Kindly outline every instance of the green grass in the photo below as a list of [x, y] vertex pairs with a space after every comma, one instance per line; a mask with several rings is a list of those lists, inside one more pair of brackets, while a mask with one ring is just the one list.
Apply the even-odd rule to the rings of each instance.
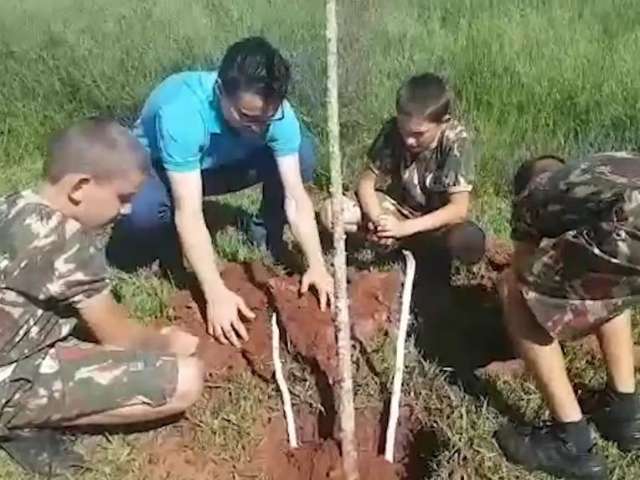
[[[478, 155], [476, 194], [484, 205], [502, 205], [515, 164], [529, 155], [554, 152], [572, 158], [593, 150], [640, 149], [640, 85], [633, 80], [640, 74], [640, 64], [635, 60], [640, 53], [640, 7], [634, 0], [516, 0], [508, 2], [489, 0], [447, 0], [386, 2], [371, 0], [364, 2], [342, 2], [342, 37], [353, 41], [343, 42], [343, 62], [348, 73], [342, 96], [343, 144], [350, 172], [357, 172], [364, 158], [363, 154], [383, 117], [393, 113], [395, 92], [400, 82], [414, 72], [429, 70], [445, 75], [458, 97], [458, 114], [476, 134]], [[482, 211], [480, 219], [489, 228], [504, 233], [504, 208]]]
[[293, 99], [314, 130], [323, 124], [324, 73], [323, 10], [321, 3], [310, 0], [298, 0], [299, 8], [292, 8], [283, 0], [231, 3], [221, 0], [202, 0], [180, 4], [169, 0], [132, 2], [117, 0], [112, 2], [63, 0], [52, 2], [6, 0], [0, 6], [0, 56], [3, 66], [0, 84], [0, 162], [3, 169], [0, 192], [31, 184], [37, 176], [48, 134], [81, 116], [102, 113], [127, 117], [135, 115], [153, 85], [170, 72], [191, 68], [214, 68], [229, 44], [245, 35], [264, 34], [283, 50], [294, 66], [296, 84]]
[[194, 441], [197, 449], [202, 452], [216, 452], [216, 457], [235, 464], [248, 459], [248, 455], [261, 439], [257, 436], [260, 432], [255, 431], [256, 424], [277, 410], [275, 385], [268, 386], [254, 376], [249, 373], [243, 373], [226, 384], [216, 386], [214, 390], [206, 394], [211, 400], [207, 402], [200, 402], [190, 413], [189, 418], [199, 427], [196, 431]]
[[[593, 150], [640, 149], [640, 117], [640, 5], [634, 0], [408, 0], [340, 0], [341, 128], [346, 183], [350, 186], [363, 166], [366, 151], [383, 119], [392, 113], [397, 85], [412, 73], [430, 70], [445, 75], [458, 97], [456, 112], [475, 133], [478, 156], [475, 216], [489, 230], [504, 237], [508, 232], [508, 181], [518, 161], [531, 154], [558, 153], [572, 158]], [[264, 34], [282, 49], [293, 65], [295, 83], [291, 98], [319, 138], [321, 165], [317, 182], [322, 188], [329, 184], [326, 165], [324, 3], [316, 0], [275, 0], [227, 2], [223, 0], [157, 1], [3, 0], [0, 4], [0, 140], [0, 194], [36, 183], [48, 135], [78, 117], [99, 113], [132, 119], [152, 86], [169, 73], [189, 68], [213, 68], [228, 44], [248, 34]], [[443, 449], [433, 460], [432, 478], [526, 479], [547, 477], [527, 474], [504, 461], [491, 437], [504, 418], [490, 401], [474, 399], [448, 383], [437, 365], [424, 363], [411, 351], [406, 382], [408, 401], [418, 405], [424, 425], [436, 432]], [[196, 435], [201, 443], [214, 445], [231, 459], [244, 455], [252, 442], [249, 428], [266, 396], [272, 401], [274, 392], [250, 379], [240, 378], [232, 381], [217, 400], [215, 412], [198, 407], [192, 413], [200, 425]], [[115, 274], [116, 290], [135, 316], [147, 322], [167, 318], [172, 285], [145, 272], [133, 275]], [[139, 478], [141, 455], [138, 439], [114, 436], [93, 454], [94, 471], [82, 476], [84, 480]], [[392, 348], [384, 341], [369, 353], [379, 373], [376, 377], [356, 355], [356, 389], [358, 406], [377, 401], [388, 386]], [[546, 414], [539, 395], [527, 378], [515, 381], [499, 381], [494, 385], [512, 407], [531, 420]], [[235, 228], [219, 228], [213, 239], [218, 250], [226, 260], [251, 260], [264, 257]], [[317, 407], [319, 402], [307, 369], [292, 361], [286, 366], [296, 402]], [[569, 366], [574, 379], [597, 387], [604, 379], [600, 363], [568, 349]], [[620, 455], [612, 446], [602, 442], [615, 479], [640, 478], [640, 457]], [[221, 200], [226, 212], [255, 211], [258, 199], [254, 191]], [[0, 457], [0, 478], [11, 480], [28, 478]]]
[[127, 305], [133, 318], [144, 324], [155, 322], [166, 323], [169, 313], [169, 302], [171, 295], [175, 293], [175, 288], [171, 282], [147, 270], [141, 270], [133, 274], [125, 273], [114, 270], [112, 277], [114, 295], [121, 302]]

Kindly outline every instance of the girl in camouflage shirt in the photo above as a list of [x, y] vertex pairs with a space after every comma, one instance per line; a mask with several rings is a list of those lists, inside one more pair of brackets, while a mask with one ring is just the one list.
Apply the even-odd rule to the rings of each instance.
[[[397, 115], [385, 122], [368, 152], [369, 165], [358, 181], [357, 200], [345, 197], [344, 202], [346, 227], [348, 231], [364, 231], [368, 239], [377, 244], [388, 247], [403, 243], [420, 255], [432, 246], [437, 246], [465, 264], [476, 263], [484, 254], [484, 235], [478, 226], [468, 220], [474, 170], [474, 159], [466, 129], [450, 115], [452, 98], [442, 79], [430, 72], [409, 78], [398, 90], [396, 104]], [[321, 216], [324, 226], [331, 227], [331, 207], [328, 201], [323, 207]]]

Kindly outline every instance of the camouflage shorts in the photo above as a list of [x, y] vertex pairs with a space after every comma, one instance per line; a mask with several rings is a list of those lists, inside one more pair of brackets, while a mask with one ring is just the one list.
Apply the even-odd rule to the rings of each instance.
[[574, 300], [550, 297], [536, 292], [526, 287], [522, 287], [522, 293], [529, 307], [538, 321], [551, 336], [559, 340], [574, 340], [586, 336], [610, 320], [625, 312], [627, 303], [622, 299], [590, 300]]
[[81, 342], [74, 339], [58, 343], [45, 354], [32, 356], [0, 369], [0, 426], [7, 428], [59, 424], [83, 417], [123, 407], [136, 405], [163, 406], [173, 396], [176, 388], [178, 371], [176, 358], [170, 355], [164, 356], [146, 352], [131, 351]]
[[578, 232], [570, 231], [555, 239], [546, 239], [542, 241], [530, 265], [524, 275], [524, 282], [521, 286], [522, 294], [530, 309], [539, 322], [551, 336], [560, 340], [573, 340], [587, 335], [635, 305], [640, 304], [640, 296], [635, 294], [638, 275], [632, 270], [623, 270], [615, 261], [598, 250], [593, 252], [580, 241], [582, 237]]

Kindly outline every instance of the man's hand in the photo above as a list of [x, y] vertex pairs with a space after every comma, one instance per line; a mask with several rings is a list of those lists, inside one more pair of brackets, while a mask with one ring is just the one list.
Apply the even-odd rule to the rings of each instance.
[[316, 267], [314, 268], [310, 268], [306, 271], [301, 280], [301, 284], [300, 293], [304, 294], [308, 291], [310, 286], [313, 286], [317, 291], [319, 303], [321, 311], [325, 311], [327, 306], [333, 307], [334, 287], [333, 279], [324, 267]]
[[397, 239], [409, 236], [415, 233], [409, 221], [405, 220], [401, 220], [391, 215], [383, 214], [377, 220], [377, 226], [376, 235], [383, 239]]
[[240, 296], [225, 288], [214, 300], [207, 302], [206, 313], [207, 311], [207, 332], [215, 337], [222, 344], [231, 344], [237, 348], [242, 346], [238, 337], [244, 341], [248, 341], [248, 335], [246, 329], [239, 316], [239, 313], [250, 319], [255, 318], [255, 314], [251, 311]]
[[180, 356], [192, 356], [196, 351], [199, 341], [198, 337], [190, 334], [174, 326], [169, 326], [160, 330], [160, 334], [166, 337], [166, 348], [168, 352]]

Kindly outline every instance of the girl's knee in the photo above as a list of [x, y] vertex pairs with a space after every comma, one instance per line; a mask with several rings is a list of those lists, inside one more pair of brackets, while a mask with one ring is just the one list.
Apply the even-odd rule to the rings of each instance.
[[[345, 230], [348, 233], [356, 232], [362, 223], [362, 212], [357, 201], [344, 196], [342, 200], [343, 212], [343, 218]], [[324, 200], [319, 209], [318, 215], [321, 226], [328, 231], [333, 231], [333, 214], [332, 199], [330, 198]]]
[[452, 228], [448, 239], [449, 247], [454, 258], [466, 265], [472, 265], [480, 261], [485, 254], [486, 246], [486, 237], [484, 231], [478, 226], [471, 222], [465, 222]]

